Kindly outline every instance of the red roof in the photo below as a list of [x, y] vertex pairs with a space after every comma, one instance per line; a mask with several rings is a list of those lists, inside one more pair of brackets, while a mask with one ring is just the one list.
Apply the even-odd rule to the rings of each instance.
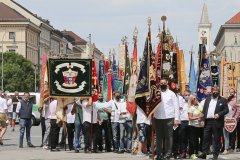
[[88, 42], [86, 41], [76, 34], [74, 32], [70, 31], [63, 31], [63, 34], [66, 35], [67, 35], [74, 39], [74, 43], [77, 45], [84, 45]]
[[225, 23], [226, 24], [240, 24], [240, 12], [238, 12], [238, 13]]
[[27, 21], [28, 19], [15, 10], [4, 4], [5, 3], [0, 2], [0, 21]]

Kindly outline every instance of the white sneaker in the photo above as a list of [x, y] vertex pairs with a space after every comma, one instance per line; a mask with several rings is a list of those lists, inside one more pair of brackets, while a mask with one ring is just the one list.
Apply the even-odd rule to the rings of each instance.
[[43, 149], [48, 150], [49, 149], [47, 145], [45, 145], [44, 144]]
[[224, 150], [223, 155], [229, 154], [228, 153], [228, 151], [226, 150]]
[[140, 152], [135, 155], [137, 156], [145, 156], [145, 154], [141, 152]]

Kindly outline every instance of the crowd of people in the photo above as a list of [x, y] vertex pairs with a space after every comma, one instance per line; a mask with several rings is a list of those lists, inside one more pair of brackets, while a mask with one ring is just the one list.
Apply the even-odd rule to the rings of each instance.
[[[113, 94], [113, 99], [107, 102], [104, 101], [102, 92], [98, 94], [98, 101], [93, 102], [91, 98], [75, 98], [73, 102], [61, 108], [59, 99], [51, 98], [39, 110], [42, 115], [41, 123], [42, 131], [42, 145], [43, 149], [54, 151], [59, 151], [59, 145], [63, 144], [66, 135], [67, 135], [68, 149], [77, 153], [83, 149], [85, 153], [113, 152], [118, 154], [129, 153], [138, 156], [143, 156], [148, 155], [150, 158], [154, 152], [156, 160], [167, 160], [171, 158], [178, 159], [188, 158], [193, 159], [200, 158], [205, 160], [208, 154], [213, 154], [213, 160], [218, 159], [219, 153], [228, 154], [234, 151], [240, 152], [240, 123], [239, 119], [240, 111], [236, 103], [236, 94], [234, 89], [229, 89], [229, 97], [224, 98], [220, 96], [218, 87], [214, 86], [211, 91], [205, 91], [209, 95], [205, 99], [199, 102], [196, 95], [185, 90], [181, 95], [178, 89], [174, 92], [169, 89], [167, 80], [163, 79], [160, 81], [161, 91], [161, 100], [154, 112], [153, 117], [147, 118], [142, 110], [138, 106], [135, 113], [130, 113], [127, 109], [126, 97], [122, 96], [117, 90]], [[19, 147], [23, 148], [23, 142], [25, 128], [28, 147], [35, 147], [31, 142], [30, 134], [31, 126], [32, 103], [29, 99], [29, 92], [24, 93], [23, 99], [20, 99], [17, 91], [13, 98], [2, 95], [0, 99], [0, 123], [1, 127], [0, 138], [0, 144], [3, 145], [3, 137], [7, 129], [7, 116], [12, 131], [15, 131], [15, 121], [18, 114], [20, 130]], [[233, 132], [229, 132], [224, 126], [224, 118], [235, 118], [237, 122], [237, 127]], [[59, 133], [63, 127], [63, 134]]]

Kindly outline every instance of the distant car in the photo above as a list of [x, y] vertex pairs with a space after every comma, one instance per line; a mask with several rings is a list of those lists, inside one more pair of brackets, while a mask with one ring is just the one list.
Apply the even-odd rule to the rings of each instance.
[[[33, 104], [32, 112], [32, 116], [31, 121], [32, 119], [32, 125], [37, 126], [40, 124], [40, 113], [38, 112], [38, 108], [40, 104], [40, 93], [30, 92], [30, 100]], [[23, 92], [19, 92], [19, 97], [23, 98], [24, 97], [24, 93]], [[9, 95], [14, 96], [14, 93], [9, 93]], [[19, 120], [17, 117], [16, 122], [20, 121]]]

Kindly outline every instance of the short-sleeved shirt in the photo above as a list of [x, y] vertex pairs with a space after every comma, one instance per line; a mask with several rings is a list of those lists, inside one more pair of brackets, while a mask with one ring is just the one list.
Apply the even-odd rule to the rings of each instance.
[[[81, 104], [82, 106], [83, 117], [83, 121], [82, 123], [86, 122], [95, 124], [96, 122], [97, 124], [97, 111], [94, 107], [93, 109], [93, 106], [87, 106], [88, 102], [87, 100], [83, 100]], [[93, 115], [91, 114], [92, 112], [93, 110]]]
[[12, 99], [11, 98], [7, 100], [8, 112], [13, 112], [13, 106]]
[[110, 104], [107, 102], [100, 102], [98, 101], [93, 103], [93, 107], [96, 109], [99, 114], [101, 120], [108, 120], [108, 114], [105, 110], [104, 112], [104, 108], [108, 108], [111, 109]]
[[[203, 109], [201, 105], [197, 106], [192, 106], [188, 109], [188, 113], [192, 113], [194, 117], [195, 116], [199, 116], [202, 112]], [[198, 122], [201, 122], [197, 119], [195, 120], [189, 120], [189, 125], [192, 126], [196, 127], [200, 127], [200, 123]]]
[[6, 100], [4, 98], [0, 97], [0, 113], [5, 113], [5, 110], [9, 109], [7, 107], [7, 105]]
[[[18, 99], [15, 95], [12, 99], [12, 100], [13, 103], [15, 102], [19, 102], [20, 99], [21, 101], [21, 97], [18, 97]], [[13, 104], [13, 111], [14, 112], [16, 112], [17, 104]]]

